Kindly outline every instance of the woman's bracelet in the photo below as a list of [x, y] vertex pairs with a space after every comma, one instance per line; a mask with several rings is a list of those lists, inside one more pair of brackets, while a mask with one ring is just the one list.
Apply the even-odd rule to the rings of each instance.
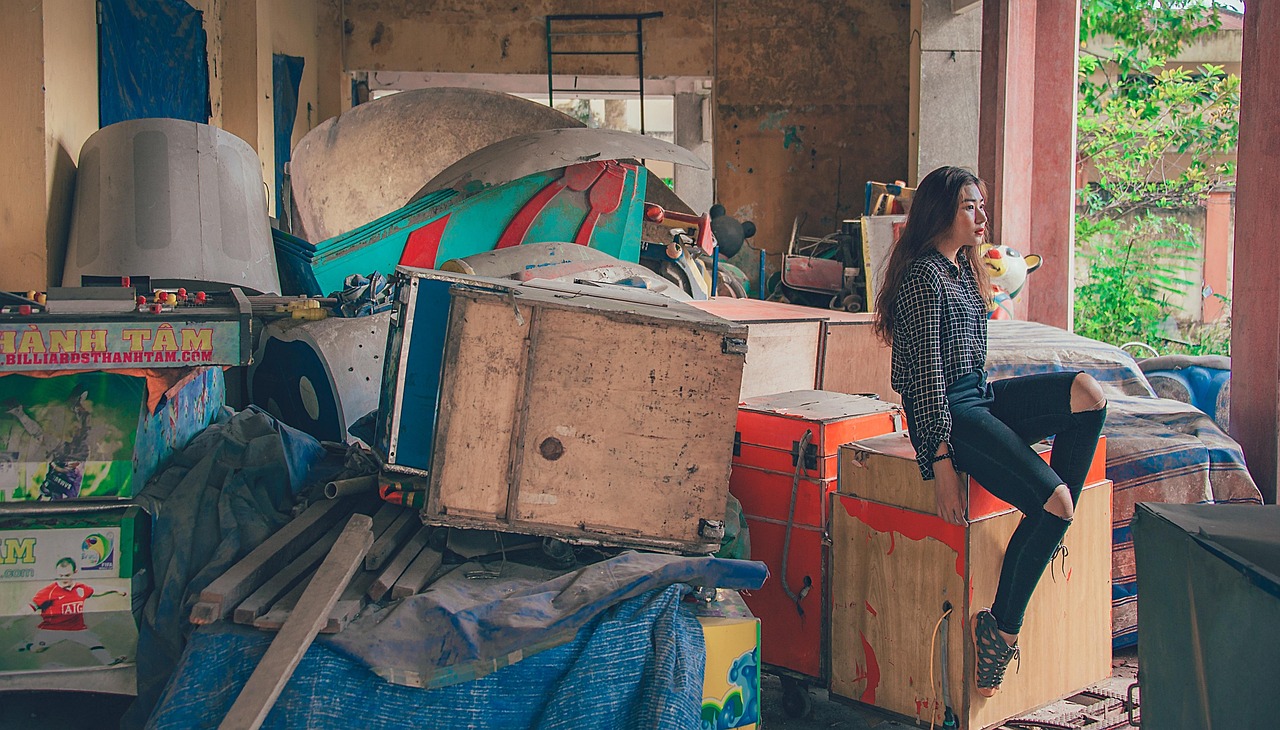
[[933, 464], [946, 460], [951, 460], [953, 457], [952, 453], [949, 449], [946, 453], [940, 454], [933, 457], [930, 463]]

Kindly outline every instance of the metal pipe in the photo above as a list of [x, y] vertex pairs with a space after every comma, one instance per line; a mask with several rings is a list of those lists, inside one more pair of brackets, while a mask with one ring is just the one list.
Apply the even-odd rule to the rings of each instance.
[[765, 299], [766, 275], [766, 252], [762, 249], [759, 253], [759, 275], [758, 298], [762, 300]]
[[324, 493], [327, 498], [334, 499], [350, 495], [364, 493], [376, 489], [378, 485], [377, 475], [367, 475], [363, 476], [331, 481], [324, 486]]

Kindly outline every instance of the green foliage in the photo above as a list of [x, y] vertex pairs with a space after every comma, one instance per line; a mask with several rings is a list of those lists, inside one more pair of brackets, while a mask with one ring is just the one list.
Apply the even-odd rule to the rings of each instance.
[[1077, 249], [1089, 273], [1076, 290], [1076, 333], [1119, 345], [1134, 340], [1157, 345], [1162, 352], [1225, 353], [1229, 340], [1229, 323], [1173, 331], [1177, 300], [1198, 287], [1198, 243], [1188, 227], [1159, 212], [1199, 206], [1215, 186], [1234, 182], [1234, 154], [1238, 139], [1239, 78], [1207, 63], [1195, 69], [1171, 65], [1169, 59], [1201, 37], [1221, 29], [1217, 8], [1201, 0], [1083, 0], [1078, 107], [1078, 160], [1096, 170], [1097, 181], [1082, 191], [1077, 218]]
[[1228, 354], [1229, 329], [1219, 326], [1178, 327], [1175, 323], [1176, 301], [1197, 284], [1191, 279], [1197, 271], [1199, 245], [1190, 226], [1168, 215], [1149, 212], [1124, 221], [1107, 218], [1094, 221], [1084, 216], [1077, 216], [1076, 234], [1087, 269], [1085, 280], [1075, 289], [1076, 333], [1119, 346], [1134, 341], [1155, 345], [1164, 354]]
[[1227, 156], [1234, 153], [1238, 139], [1239, 78], [1210, 63], [1194, 69], [1168, 65], [1169, 58], [1200, 37], [1221, 28], [1217, 8], [1185, 0], [1167, 0], [1156, 5], [1149, 0], [1083, 0], [1081, 29], [1082, 50], [1088, 41], [1110, 39], [1106, 52], [1081, 51], [1078, 102], [1079, 160], [1095, 167], [1100, 181], [1089, 188], [1082, 201], [1088, 214], [1096, 217], [1152, 207], [1165, 208], [1197, 205], [1213, 186], [1232, 180], [1235, 166]]

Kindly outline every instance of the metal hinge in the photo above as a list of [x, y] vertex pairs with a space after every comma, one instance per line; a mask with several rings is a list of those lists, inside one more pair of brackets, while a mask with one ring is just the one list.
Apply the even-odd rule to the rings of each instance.
[[725, 336], [722, 340], [722, 353], [727, 354], [747, 354], [747, 342], [746, 338], [739, 337]]
[[719, 541], [723, 540], [725, 532], [725, 523], [722, 521], [714, 520], [700, 519], [698, 532], [699, 536], [705, 539]]
[[[818, 454], [817, 445], [812, 443], [805, 446], [804, 457], [804, 468], [811, 471], [817, 469], [818, 465]], [[796, 465], [799, 458], [799, 441], [794, 441], [790, 452], [791, 456], [792, 466]]]

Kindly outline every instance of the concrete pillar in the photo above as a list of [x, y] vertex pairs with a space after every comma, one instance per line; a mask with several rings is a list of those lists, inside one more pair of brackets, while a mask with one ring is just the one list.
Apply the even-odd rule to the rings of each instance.
[[1275, 112], [1280, 106], [1280, 47], [1273, 40], [1280, 37], [1280, 8], [1273, 3], [1251, 2], [1245, 6], [1236, 202], [1235, 260], [1244, 264], [1234, 266], [1232, 297], [1232, 397], [1230, 419], [1230, 434], [1242, 445], [1250, 471], [1267, 503], [1277, 503], [1277, 464], [1280, 458], [1280, 295], [1276, 292], [1280, 276], [1280, 256], [1276, 255], [1275, 232], [1280, 229], [1280, 180], [1275, 171], [1280, 168], [1280, 135], [1276, 135]]
[[1074, 190], [1075, 103], [1078, 0], [1042, 0], [1036, 3], [1011, 0], [983, 0], [983, 36], [979, 154], [979, 174], [989, 183], [988, 206], [995, 241], [1027, 253], [1039, 253], [1046, 263], [1033, 275], [1018, 303], [1027, 318], [1065, 328], [1071, 327]]
[[[266, 0], [239, 0], [211, 6], [221, 11], [222, 62], [221, 83], [222, 127], [249, 143], [256, 151], [262, 166], [263, 181], [274, 180], [274, 119], [272, 103], [272, 58], [270, 6]], [[274, 216], [274, 195], [267, 195], [269, 209]]]
[[1029, 115], [1033, 138], [1033, 170], [1027, 182], [1030, 204], [1030, 236], [1025, 246], [1014, 246], [1025, 253], [1033, 252], [1042, 256], [1044, 263], [1034, 274], [1027, 292], [1027, 318], [1071, 331], [1073, 323], [1074, 217], [1075, 189], [1077, 59], [1080, 9], [1078, 0], [1046, 0], [1035, 4], [1035, 26], [1034, 114]]
[[[1235, 191], [1217, 190], [1210, 193], [1206, 206], [1203, 282], [1211, 289], [1213, 294], [1230, 296], [1231, 228], [1232, 204]], [[1225, 310], [1223, 302], [1214, 295], [1202, 299], [1202, 321], [1206, 323], [1215, 322]]]
[[[675, 143], [691, 151], [710, 164], [712, 156], [712, 143], [710, 138], [711, 120], [705, 118], [705, 113], [709, 112], [709, 96], [696, 93], [677, 93], [674, 98], [674, 109]], [[708, 211], [713, 202], [712, 174], [710, 170], [703, 171], [676, 165], [674, 173], [674, 191], [697, 212]]]

